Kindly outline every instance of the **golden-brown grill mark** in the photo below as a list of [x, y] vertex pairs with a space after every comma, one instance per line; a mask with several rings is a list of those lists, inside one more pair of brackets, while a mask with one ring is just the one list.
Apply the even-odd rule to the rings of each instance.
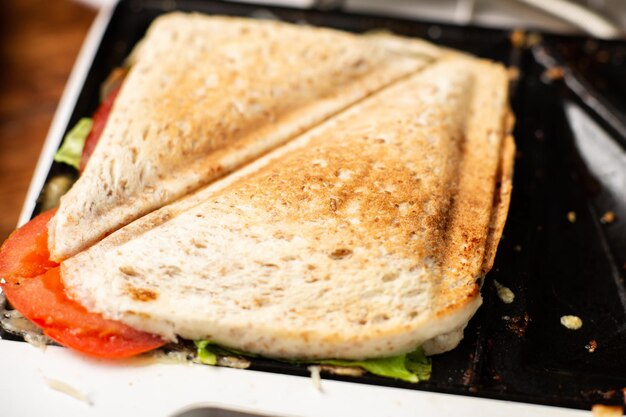
[[352, 254], [352, 250], [351, 250], [347, 248], [339, 248], [330, 253], [330, 257], [337, 260], [346, 258]]
[[143, 302], [148, 302], [156, 300], [158, 297], [158, 293], [150, 289], [134, 287], [129, 285], [127, 288], [127, 293], [133, 300]]

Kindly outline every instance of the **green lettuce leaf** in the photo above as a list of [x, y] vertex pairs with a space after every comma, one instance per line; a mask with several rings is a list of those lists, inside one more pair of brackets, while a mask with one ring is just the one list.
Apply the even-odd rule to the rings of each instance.
[[211, 345], [208, 340], [201, 340], [197, 341], [193, 341], [197, 349], [197, 357], [200, 362], [207, 365], [217, 365], [217, 355], [212, 349], [216, 345]]
[[258, 357], [258, 355], [251, 353], [241, 351], [236, 349], [230, 348], [225, 347], [211, 343], [209, 340], [199, 340], [194, 342], [197, 349], [197, 355], [200, 361], [206, 364], [213, 365], [216, 363], [205, 363], [201, 357], [211, 357], [211, 354], [217, 358], [217, 356], [239, 356], [251, 358]]
[[406, 354], [389, 357], [356, 361], [348, 360], [324, 360], [316, 361], [315, 363], [339, 366], [354, 367], [360, 367], [373, 374], [415, 383], [421, 381], [429, 379], [431, 374], [432, 366], [431, 360], [424, 355], [423, 348], [419, 347], [414, 351]]
[[405, 365], [409, 371], [417, 375], [420, 381], [425, 381], [430, 379], [432, 371], [432, 360], [426, 356], [422, 348], [418, 347], [416, 350], [405, 355]]
[[[431, 377], [432, 364], [430, 358], [426, 357], [422, 348], [418, 347], [415, 351], [406, 354], [383, 358], [364, 360], [337, 360], [333, 359], [309, 361], [282, 361], [292, 363], [308, 363], [321, 364], [350, 367], [359, 367], [375, 375], [392, 378], [414, 383], [421, 381], [427, 380]], [[213, 365], [217, 364], [217, 356], [225, 356], [232, 355], [248, 357], [258, 357], [256, 355], [234, 349], [228, 348], [213, 344], [207, 340], [194, 341], [197, 349], [197, 356], [200, 362], [204, 364]]]
[[91, 118], [81, 118], [78, 122], [67, 134], [64, 139], [62, 145], [55, 155], [54, 158], [55, 161], [65, 163], [77, 169], [79, 169], [82, 152], [85, 142], [85, 141], [91, 130], [93, 122]]

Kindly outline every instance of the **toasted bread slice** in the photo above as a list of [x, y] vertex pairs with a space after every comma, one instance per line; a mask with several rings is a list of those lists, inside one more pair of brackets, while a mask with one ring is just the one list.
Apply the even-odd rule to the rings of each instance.
[[501, 65], [460, 56], [446, 58], [421, 72], [369, 98], [232, 175], [176, 203], [156, 211], [122, 229], [62, 264], [63, 279], [70, 295], [91, 310], [141, 329], [169, 338], [208, 339], [220, 344], [271, 357], [307, 359], [316, 358], [361, 359], [399, 354], [424, 344], [431, 354], [453, 348], [481, 301], [479, 283], [490, 264], [508, 207], [513, 143], [508, 133], [507, 76]]
[[52, 260], [64, 259], [89, 246], [123, 225], [200, 187], [285, 142], [373, 92], [417, 70], [436, 57], [438, 48], [429, 46], [420, 54], [409, 56], [396, 52], [363, 37], [334, 30], [247, 19], [173, 13], [157, 19], [130, 58], [132, 67], [122, 87], [100, 141], [83, 174], [69, 192], [62, 198], [59, 210], [49, 226], [49, 244]]

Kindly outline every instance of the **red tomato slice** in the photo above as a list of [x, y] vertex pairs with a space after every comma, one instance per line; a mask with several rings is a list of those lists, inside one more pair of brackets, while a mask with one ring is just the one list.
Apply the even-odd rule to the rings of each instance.
[[120, 322], [106, 319], [100, 315], [87, 311], [83, 306], [67, 297], [60, 275], [60, 266], [48, 260], [47, 237], [47, 222], [54, 213], [49, 211], [37, 217], [13, 233], [0, 249], [0, 276], [4, 278], [4, 283], [0, 284], [7, 298], [16, 309], [42, 329], [47, 336], [65, 346], [89, 355], [106, 358], [121, 358], [133, 356], [162, 346], [166, 343], [158, 336], [136, 330]]
[[100, 105], [93, 116], [93, 124], [90, 132], [86, 139], [81, 157], [79, 170], [82, 174], [88, 161], [93, 153], [98, 142], [106, 125], [113, 105], [121, 88], [121, 84], [114, 88]]
[[57, 209], [53, 209], [43, 213], [12, 233], [0, 248], [0, 277], [8, 279], [14, 276], [28, 277], [32, 277], [43, 274], [49, 269], [59, 265], [49, 260], [47, 224], [50, 219], [55, 213]]
[[105, 319], [100, 315], [88, 312], [84, 307], [67, 297], [60, 276], [60, 267], [55, 267], [43, 274], [32, 278], [14, 278], [3, 285], [3, 289], [11, 304], [26, 317], [44, 330], [46, 335], [63, 345], [93, 356], [108, 358], [120, 358], [133, 356], [162, 346], [165, 342], [157, 336], [136, 330], [122, 323]]

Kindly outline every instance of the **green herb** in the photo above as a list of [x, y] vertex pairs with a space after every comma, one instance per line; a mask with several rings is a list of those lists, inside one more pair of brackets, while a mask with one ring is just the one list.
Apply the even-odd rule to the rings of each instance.
[[65, 137], [61, 147], [54, 156], [54, 161], [65, 163], [77, 169], [79, 169], [83, 148], [87, 137], [91, 130], [93, 123], [92, 118], [81, 118], [78, 122], [68, 133]]

